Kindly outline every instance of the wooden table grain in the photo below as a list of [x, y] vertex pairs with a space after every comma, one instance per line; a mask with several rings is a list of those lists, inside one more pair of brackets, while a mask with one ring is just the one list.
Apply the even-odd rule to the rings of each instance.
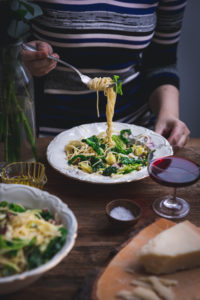
[[[95, 272], [105, 266], [110, 259], [118, 250], [121, 245], [131, 237], [134, 233], [144, 226], [156, 220], [158, 217], [152, 210], [152, 202], [158, 196], [169, 193], [169, 188], [161, 186], [155, 183], [149, 178], [136, 182], [113, 185], [105, 185], [91, 184], [77, 181], [60, 174], [49, 165], [46, 159], [46, 149], [52, 138], [39, 138], [37, 144], [39, 155], [39, 160], [45, 164], [48, 181], [43, 189], [57, 196], [70, 207], [76, 216], [78, 223], [78, 236], [74, 247], [67, 257], [57, 266], [45, 274], [37, 281], [23, 290], [17, 292], [9, 295], [1, 296], [0, 299], [7, 300], [70, 300], [75, 299], [86, 283], [83, 279], [93, 277]], [[126, 198], [131, 199], [138, 203], [142, 208], [142, 217], [135, 227], [124, 230], [120, 230], [112, 227], [107, 218], [105, 212], [105, 207], [108, 202], [117, 198]], [[191, 209], [190, 213], [186, 218], [200, 227], [200, 180], [193, 185], [185, 188], [179, 188], [177, 192], [178, 196], [182, 197], [189, 202]], [[185, 147], [175, 154], [186, 156], [197, 161], [200, 165], [200, 139], [191, 139]], [[88, 298], [82, 296], [77, 299], [84, 300]]]

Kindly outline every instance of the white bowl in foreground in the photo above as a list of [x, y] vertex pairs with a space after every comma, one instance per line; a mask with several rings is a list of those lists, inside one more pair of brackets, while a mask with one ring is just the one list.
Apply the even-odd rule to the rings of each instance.
[[0, 201], [6, 201], [9, 203], [17, 203], [21, 204], [25, 207], [30, 208], [46, 208], [53, 214], [57, 213], [60, 220], [63, 226], [67, 228], [67, 236], [66, 241], [61, 250], [51, 259], [46, 263], [37, 268], [16, 275], [0, 278], [0, 294], [6, 294], [14, 292], [25, 287], [30, 284], [36, 280], [44, 273], [56, 266], [70, 251], [73, 248], [77, 234], [77, 222], [76, 218], [73, 213], [66, 204], [62, 202], [59, 198], [45, 191], [32, 187], [24, 185], [12, 184], [0, 184]]

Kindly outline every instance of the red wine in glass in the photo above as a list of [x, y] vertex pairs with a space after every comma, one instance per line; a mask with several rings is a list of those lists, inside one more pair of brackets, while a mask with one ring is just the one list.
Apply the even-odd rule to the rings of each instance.
[[173, 187], [174, 191], [173, 195], [166, 196], [156, 199], [153, 203], [153, 208], [156, 213], [161, 216], [167, 218], [175, 219], [182, 218], [188, 214], [190, 209], [189, 204], [183, 199], [176, 196], [176, 188], [188, 186], [195, 183], [200, 177], [200, 167], [196, 163], [191, 160], [182, 157], [174, 156], [167, 156], [155, 159], [154, 159], [149, 162], [148, 169], [149, 174], [152, 179], [156, 182], [162, 185]]

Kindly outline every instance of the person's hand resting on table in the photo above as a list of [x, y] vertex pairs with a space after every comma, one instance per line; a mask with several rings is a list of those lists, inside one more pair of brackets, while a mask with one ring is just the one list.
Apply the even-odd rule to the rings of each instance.
[[152, 111], [156, 114], [157, 118], [155, 126], [155, 131], [168, 139], [169, 143], [173, 146], [174, 150], [177, 150], [185, 145], [189, 139], [190, 131], [185, 123], [179, 119], [179, 91], [174, 86], [168, 85], [164, 85], [157, 88], [152, 94], [150, 98], [150, 104]]

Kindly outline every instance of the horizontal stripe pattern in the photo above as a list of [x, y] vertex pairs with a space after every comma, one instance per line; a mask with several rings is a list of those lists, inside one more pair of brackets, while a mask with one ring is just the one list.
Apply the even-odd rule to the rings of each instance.
[[116, 0], [98, 1], [87, 0], [85, 1], [38, 1], [38, 3], [42, 5], [44, 7], [52, 9], [57, 9], [62, 11], [66, 11], [69, 10], [74, 12], [79, 11], [94, 11], [94, 10], [98, 11], [102, 10], [104, 11], [123, 12], [127, 13], [132, 11], [130, 10], [134, 10], [135, 14], [141, 13], [144, 9], [143, 14], [146, 14], [152, 12], [155, 7], [157, 7], [158, 1], [153, 1], [153, 3], [140, 3], [137, 1], [130, 2], [126, 1], [114, 1]]
[[187, 3], [187, 1], [185, 0], [172, 1], [170, 0], [161, 0], [158, 9], [157, 25], [155, 31], [154, 42], [167, 45], [174, 44], [178, 42], [180, 38], [182, 23], [184, 10]]
[[[43, 9], [44, 14], [33, 21], [34, 38], [49, 42], [62, 59], [79, 68], [84, 73], [91, 77], [111, 76], [118, 74], [123, 82], [124, 93], [123, 97], [118, 97], [116, 108], [115, 119], [127, 122], [137, 122], [137, 116], [140, 120], [145, 120], [144, 124], [148, 123], [144, 116], [148, 116], [145, 104], [152, 90], [162, 84], [171, 84], [179, 88], [179, 77], [176, 68], [176, 52], [181, 33], [181, 29], [186, 0], [106, 0], [102, 1], [96, 0], [35, 0]], [[80, 83], [79, 77], [70, 70], [58, 64], [57, 68], [44, 78], [44, 87], [45, 93], [40, 110], [39, 119], [43, 129], [49, 127], [61, 129], [87, 122], [97, 121], [95, 103], [96, 95]], [[105, 120], [105, 98], [101, 108], [101, 120]]]
[[128, 0], [130, 1], [124, 0], [119, 1], [111, 0], [106, 0], [102, 1], [96, 0], [71, 0], [65, 1], [67, 0], [57, 0], [59, 1], [51, 0], [42, 0], [37, 2], [44, 3], [48, 3], [57, 4], [72, 5], [76, 5], [78, 6], [83, 5], [102, 4], [107, 4], [116, 6], [127, 7], [137, 7], [141, 8], [142, 7], [144, 8], [154, 6], [158, 4], [158, 1], [152, 0], [142, 1], [138, 2], [137, 0], [136, 1]]

